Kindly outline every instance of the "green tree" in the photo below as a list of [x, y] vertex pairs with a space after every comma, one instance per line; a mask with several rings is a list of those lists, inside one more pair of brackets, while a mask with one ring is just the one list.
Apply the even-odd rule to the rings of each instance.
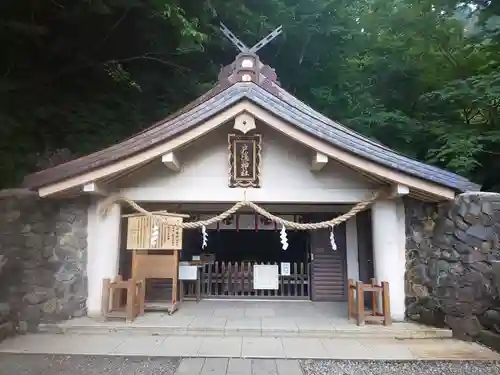
[[28, 172], [97, 150], [129, 136], [177, 109], [207, 90], [214, 82], [221, 66], [231, 62], [238, 51], [221, 34], [218, 28], [221, 20], [248, 45], [252, 45], [278, 25], [283, 25], [283, 35], [259, 52], [262, 60], [275, 68], [283, 86], [299, 98], [328, 116], [403, 153], [466, 175], [491, 188], [500, 185], [497, 175], [499, 142], [498, 125], [500, 39], [498, 35], [499, 2], [473, 1], [466, 3], [450, 0], [275, 0], [255, 2], [250, 0], [182, 2], [175, 0], [4, 0], [0, 5], [0, 44], [3, 54], [0, 60], [0, 171], [2, 187], [15, 185]]

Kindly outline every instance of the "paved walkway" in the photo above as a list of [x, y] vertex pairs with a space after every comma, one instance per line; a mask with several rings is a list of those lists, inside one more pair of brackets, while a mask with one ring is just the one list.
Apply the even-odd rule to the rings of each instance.
[[396, 338], [439, 338], [451, 336], [451, 330], [439, 329], [408, 322], [386, 326], [375, 324], [358, 327], [354, 322], [347, 319], [347, 305], [343, 303], [300, 301], [289, 302], [285, 301], [212, 301], [203, 300], [199, 303], [187, 302], [181, 304], [180, 309], [172, 316], [159, 312], [148, 312], [131, 323], [126, 323], [122, 320], [109, 321], [105, 322], [87, 317], [73, 319], [56, 324], [42, 325], [41, 328], [52, 333], [62, 332], [77, 333], [106, 333], [110, 331], [135, 332], [164, 335], [187, 335], [200, 336], [204, 335], [231, 336], [254, 336], [273, 337], [280, 336], [313, 337], [317, 336], [335, 338], [343, 337]]
[[398, 360], [500, 360], [500, 355], [478, 344], [448, 339], [441, 340], [427, 339], [396, 340], [390, 339], [344, 339], [283, 337], [228, 337], [206, 336], [172, 336], [130, 335], [113, 333], [106, 335], [83, 334], [79, 335], [35, 334], [15, 337], [0, 343], [0, 352], [15, 353], [104, 355], [165, 357], [212, 357], [235, 358], [321, 359]]
[[274, 359], [238, 359], [234, 358], [230, 359], [226, 358], [188, 358], [182, 360], [175, 374], [176, 375], [268, 375], [304, 375], [298, 360]]
[[451, 362], [437, 361], [428, 362], [414, 361], [370, 361], [296, 360], [243, 359], [198, 358], [158, 357], [84, 356], [70, 356], [22, 354], [0, 354], [0, 375], [140, 375], [256, 375], [410, 375], [487, 375], [500, 374], [500, 362], [471, 362], [455, 361]]

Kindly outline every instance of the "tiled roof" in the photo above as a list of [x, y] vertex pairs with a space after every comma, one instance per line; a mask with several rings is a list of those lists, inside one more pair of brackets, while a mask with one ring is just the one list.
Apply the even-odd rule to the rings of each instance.
[[335, 146], [351, 153], [409, 175], [415, 176], [461, 192], [473, 190], [479, 190], [480, 186], [461, 176], [404, 156], [333, 121], [308, 106], [280, 87], [275, 80], [266, 78], [256, 83], [248, 82], [231, 82], [224, 76], [218, 84], [206, 94], [174, 114], [126, 140], [103, 150], [51, 168], [26, 176], [23, 186], [31, 188], [39, 188], [116, 162], [164, 142], [188, 130], [242, 100], [247, 99], [302, 130]]

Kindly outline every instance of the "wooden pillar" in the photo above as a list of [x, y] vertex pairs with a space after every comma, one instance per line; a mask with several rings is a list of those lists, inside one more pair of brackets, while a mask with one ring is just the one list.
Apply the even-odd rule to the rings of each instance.
[[401, 207], [397, 206], [403, 202], [399, 199], [377, 201], [372, 207], [372, 228], [375, 277], [379, 285], [383, 280], [389, 282], [390, 288], [390, 308], [393, 319], [397, 321], [403, 321], [405, 316], [405, 291], [404, 287], [405, 281], [405, 248], [401, 236], [404, 236], [404, 210], [401, 218]]
[[103, 216], [98, 212], [100, 200], [95, 197], [88, 210], [87, 267], [87, 284], [88, 291], [87, 304], [88, 316], [97, 317], [101, 315], [103, 304], [102, 293], [103, 280], [107, 278], [114, 280], [118, 273], [119, 258], [120, 252], [121, 208], [119, 204], [114, 204], [109, 211], [107, 216]]

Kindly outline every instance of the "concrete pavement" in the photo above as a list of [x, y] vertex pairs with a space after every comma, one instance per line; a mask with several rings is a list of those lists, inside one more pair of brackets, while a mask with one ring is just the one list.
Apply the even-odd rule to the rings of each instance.
[[112, 333], [107, 335], [97, 334], [29, 334], [8, 339], [0, 343], [0, 353], [91, 355], [137, 356], [160, 357], [196, 357], [300, 359], [387, 360], [500, 360], [500, 355], [478, 344], [450, 339], [413, 339], [405, 340], [383, 339], [347, 339], [284, 337], [257, 337], [181, 336], [132, 335]]
[[355, 338], [438, 338], [451, 337], [451, 331], [447, 329], [440, 329], [409, 322], [395, 322], [390, 326], [375, 324], [368, 324], [358, 327], [354, 322], [347, 319], [347, 304], [337, 303], [302, 301], [289, 302], [285, 301], [217, 301], [203, 300], [199, 303], [185, 301], [173, 316], [160, 312], [149, 312], [130, 323], [120, 320], [103, 321], [86, 317], [76, 318], [53, 324], [40, 324], [40, 330], [51, 333], [101, 333], [106, 335], [110, 332], [133, 334], [137, 333], [144, 334], [206, 336], [252, 336], [275, 337], [279, 336], [294, 337]]

